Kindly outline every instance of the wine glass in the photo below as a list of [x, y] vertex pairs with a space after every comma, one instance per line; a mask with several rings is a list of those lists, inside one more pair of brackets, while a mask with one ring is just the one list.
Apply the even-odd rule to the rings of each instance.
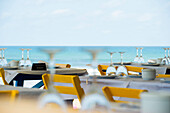
[[169, 50], [170, 48], [167, 48], [168, 52], [168, 58], [167, 56], [168, 62], [170, 65], [170, 59]]
[[99, 88], [99, 86], [97, 84], [97, 80], [95, 74], [96, 76], [95, 69], [96, 67], [97, 69], [97, 62], [96, 58], [97, 54], [102, 50], [98, 49], [100, 50], [91, 49], [93, 50], [86, 50], [90, 53], [91, 53], [93, 59], [92, 62], [92, 68], [94, 69], [93, 72], [94, 70], [93, 77], [93, 82], [91, 86], [90, 86], [88, 91], [87, 92], [85, 96], [82, 100], [81, 112], [91, 112], [95, 110], [102, 113], [105, 112], [105, 113], [109, 111], [111, 108], [111, 106], [109, 102], [105, 97], [103, 94], [103, 93], [100, 92], [101, 88]]
[[161, 64], [166, 65], [168, 64], [168, 60], [166, 56], [166, 52], [167, 48], [163, 48], [165, 52], [165, 56], [162, 60]]
[[2, 55], [2, 48], [0, 48], [0, 67], [2, 67], [4, 63], [3, 64]]
[[42, 108], [46, 106], [47, 104], [52, 103], [56, 104], [57, 105], [61, 108], [62, 111], [66, 112], [67, 110], [67, 106], [63, 99], [62, 99], [60, 95], [54, 87], [53, 78], [55, 73], [54, 64], [55, 63], [54, 60], [54, 55], [61, 50], [57, 49], [44, 49], [41, 51], [43, 51], [48, 54], [50, 59], [49, 63], [50, 75], [49, 81], [48, 88], [47, 92], [46, 92], [40, 96], [39, 104], [38, 104], [40, 108]]
[[144, 58], [142, 56], [142, 49], [144, 48], [140, 48], [140, 56], [138, 62], [140, 63], [144, 63]]
[[25, 63], [24, 56], [24, 50], [26, 50], [22, 48], [19, 50], [22, 50], [22, 58], [19, 62], [19, 66], [22, 67], [24, 67]]
[[111, 58], [110, 62], [110, 66], [108, 67], [106, 71], [106, 75], [108, 75], [109, 76], [113, 74], [114, 75], [116, 75], [116, 69], [112, 62], [112, 55], [117, 52], [107, 52], [109, 53]]
[[118, 67], [116, 74], [117, 75], [126, 75], [122, 77], [128, 77], [128, 72], [126, 68], [123, 64], [123, 54], [126, 52], [119, 52], [121, 56], [121, 65], [119, 66]]
[[30, 67], [32, 66], [31, 60], [29, 58], [29, 51], [33, 49], [26, 49], [27, 51], [27, 58], [25, 62], [25, 66]]
[[6, 59], [5, 56], [5, 50], [8, 48], [2, 48], [3, 56], [2, 61], [3, 59], [4, 66], [6, 66], [8, 64]]
[[137, 63], [138, 63], [139, 60], [138, 51], [139, 48], [136, 48], [136, 54], [137, 54], [135, 58], [134, 57], [134, 62]]

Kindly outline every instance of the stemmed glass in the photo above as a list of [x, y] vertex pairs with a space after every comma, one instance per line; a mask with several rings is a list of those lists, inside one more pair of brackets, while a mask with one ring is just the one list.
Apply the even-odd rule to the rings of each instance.
[[19, 50], [22, 50], [22, 58], [19, 62], [19, 66], [22, 67], [24, 67], [25, 63], [24, 56], [24, 50], [26, 50], [22, 48]]
[[5, 67], [7, 64], [8, 64], [6, 59], [5, 56], [5, 50], [8, 48], [2, 48], [3, 54], [3, 58], [2, 59]]
[[32, 66], [31, 60], [29, 58], [29, 50], [33, 50], [31, 49], [26, 49], [27, 51], [27, 58], [25, 62], [25, 66], [29, 67]]
[[166, 52], [167, 48], [163, 48], [165, 51], [165, 56], [162, 60], [162, 63], [161, 64], [167, 65], [168, 64], [168, 60], [166, 56]]
[[117, 52], [107, 52], [109, 53], [111, 58], [110, 62], [110, 66], [108, 67], [106, 71], [106, 75], [108, 75], [109, 76], [113, 74], [114, 75], [116, 75], [116, 69], [113, 64], [112, 59], [112, 55]]
[[97, 69], [97, 62], [96, 58], [97, 54], [98, 53], [102, 50], [97, 50], [91, 49], [93, 50], [86, 50], [90, 53], [91, 53], [93, 59], [92, 62], [92, 67], [94, 72], [93, 73], [93, 82], [90, 87], [85, 96], [82, 100], [82, 103], [81, 112], [85, 112], [85, 113], [94, 111], [94, 110], [102, 113], [104, 112], [106, 113], [107, 111], [108, 113], [111, 107], [110, 103], [108, 101], [105, 97], [100, 91], [101, 91], [97, 84], [97, 82], [96, 77], [98, 77], [94, 75], [96, 75], [95, 70], [96, 67]]
[[0, 67], [2, 67], [4, 63], [3, 64], [2, 55], [2, 48], [0, 48]]
[[167, 56], [168, 62], [170, 65], [170, 59], [169, 50], [170, 48], [167, 48], [168, 52], [168, 58]]
[[128, 72], [126, 68], [123, 64], [123, 54], [126, 52], [119, 52], [121, 56], [121, 64], [118, 68], [116, 74], [117, 75], [123, 75], [121, 74], [126, 75], [122, 77], [128, 77]]
[[138, 62], [140, 63], [144, 63], [144, 58], [142, 56], [142, 49], [144, 48], [140, 48], [140, 56]]
[[54, 83], [53, 80], [55, 72], [54, 65], [55, 61], [54, 60], [54, 55], [61, 50], [57, 49], [43, 49], [42, 51], [46, 52], [49, 55], [50, 59], [49, 63], [50, 75], [49, 81], [48, 88], [47, 92], [46, 92], [40, 96], [39, 104], [38, 104], [40, 108], [42, 108], [46, 106], [47, 104], [51, 103], [55, 103], [57, 105], [65, 112], [67, 111], [67, 106], [63, 99], [62, 99], [60, 95], [54, 87]]
[[137, 54], [135, 58], [134, 57], [134, 62], [138, 63], [139, 60], [138, 51], [139, 48], [136, 48], [136, 52], [137, 50], [136, 54]]

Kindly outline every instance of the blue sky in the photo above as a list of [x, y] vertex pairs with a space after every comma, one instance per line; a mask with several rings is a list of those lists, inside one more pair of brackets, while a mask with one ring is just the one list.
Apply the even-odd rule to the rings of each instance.
[[8, 45], [23, 46], [21, 45], [30, 46], [85, 46], [90, 45], [97, 46], [170, 46], [170, 0], [0, 0], [0, 36], [1, 46]]

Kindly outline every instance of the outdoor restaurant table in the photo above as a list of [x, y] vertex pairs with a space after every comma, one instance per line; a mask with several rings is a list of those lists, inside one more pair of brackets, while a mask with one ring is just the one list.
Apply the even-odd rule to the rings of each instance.
[[41, 94], [45, 92], [45, 90], [36, 88], [30, 88], [16, 87], [9, 85], [0, 85], [0, 91], [5, 90], [18, 90], [19, 92], [19, 97], [18, 95], [19, 99], [38, 99], [38, 98]]
[[[149, 92], [152, 91], [169, 91], [170, 93], [170, 83], [165, 83], [158, 78], [157, 78], [154, 80], [144, 80], [141, 78], [127, 78], [129, 79], [123, 78], [118, 78], [116, 79], [98, 79], [96, 80], [97, 84], [97, 85], [96, 89], [97, 87], [102, 93], [102, 88], [105, 86], [119, 87], [126, 88], [143, 89], [145, 89], [149, 91]], [[86, 94], [87, 92], [91, 86], [92, 84], [93, 79], [92, 79], [87, 76], [81, 76], [80, 78], [79, 76], [81, 83], [81, 85], [85, 92]], [[131, 99], [131, 101], [140, 101], [137, 99]], [[122, 99], [126, 99], [124, 98], [120, 98], [120, 100]], [[87, 81], [88, 79], [88, 83], [87, 85]], [[129, 100], [128, 98], [127, 101]]]
[[[49, 70], [45, 71], [33, 71], [29, 69], [30, 70], [5, 70], [5, 78], [7, 82], [11, 85], [13, 85], [13, 81], [15, 80], [16, 81], [15, 86], [23, 86], [24, 82], [24, 80], [38, 80], [42, 80], [42, 75], [45, 73], [50, 73], [50, 71]], [[85, 69], [69, 68], [58, 68], [60, 69], [55, 69], [55, 73], [57, 74], [68, 75], [76, 75], [81, 76], [87, 74], [87, 70]], [[43, 82], [41, 81], [39, 83], [32, 87], [35, 88], [41, 88], [39, 87], [43, 86]]]
[[[38, 101], [38, 100], [41, 95], [42, 94], [46, 92], [48, 90], [36, 88], [30, 88], [20, 87], [16, 87], [9, 85], [0, 85], [0, 91], [5, 90], [5, 91], [8, 90], [18, 90], [19, 92], [18, 98], [21, 100], [21, 99], [25, 99], [34, 100]], [[71, 95], [62, 95], [61, 93], [61, 98], [62, 96], [63, 100], [72, 100], [73, 99], [77, 97], [72, 98], [74, 97]]]
[[[123, 78], [119, 79], [97, 79], [97, 87], [94, 88], [98, 88], [102, 93], [102, 88], [105, 86], [119, 87], [128, 88], [143, 89], [147, 89], [149, 92], [154, 91], [169, 91], [170, 93], [170, 85], [169, 83], [165, 83], [161, 82], [157, 77], [155, 80], [146, 81], [140, 78], [132, 78], [124, 79], [126, 78]], [[35, 88], [31, 88], [15, 87], [6, 85], [6, 86], [3, 85], [2, 87], [0, 84], [0, 90], [19, 90], [21, 97], [32, 97], [28, 95], [33, 95], [33, 97], [37, 97], [38, 96], [46, 90], [43, 90]], [[90, 87], [91, 88], [93, 80], [87, 76], [79, 76], [81, 83], [81, 85], [85, 92], [86, 95], [88, 91]], [[120, 100], [125, 99], [123, 100], [128, 101], [139, 102], [139, 100], [138, 99], [134, 99], [118, 98]], [[74, 99], [77, 97], [75, 96], [69, 95], [69, 100], [70, 99]], [[63, 98], [68, 98], [66, 95], [63, 95]], [[86, 80], [88, 80], [88, 84], [86, 84]], [[66, 85], [70, 86], [72, 85], [68, 84]]]
[[[8, 106], [8, 109], [10, 105], [14, 105], [13, 104], [5, 105], [6, 103], [6, 101], [3, 102], [2, 100], [0, 101], [1, 111], [3, 111], [3, 113], [23, 113], [23, 110], [30, 111], [32, 112], [30, 113], [34, 113], [34, 111], [30, 105], [34, 105], [32, 106], [37, 107], [40, 95], [41, 95], [47, 91], [43, 89], [31, 88], [16, 87], [8, 85], [0, 85], [0, 91], [5, 90], [18, 90], [19, 92], [18, 96], [17, 103], [15, 103], [15, 106], [15, 107], [11, 109], [13, 110], [7, 110], [5, 106]], [[122, 106], [116, 103], [111, 103], [112, 108], [113, 110], [114, 108], [113, 113], [140, 113], [140, 108], [136, 109], [129, 108], [125, 107], [122, 108]], [[74, 99], [71, 96], [67, 95], [68, 96], [64, 95], [64, 96], [62, 95], [60, 96], [64, 99], [62, 100], [67, 100]], [[57, 108], [52, 109], [55, 111], [52, 111], [56, 113]], [[71, 112], [74, 113], [78, 111], [78, 113], [80, 112], [77, 110]], [[40, 113], [36, 111], [35, 113]], [[17, 104], [19, 104], [19, 106], [16, 105]], [[21, 107], [22, 109], [20, 112]], [[140, 104], [139, 102], [138, 105]], [[3, 107], [1, 106], [4, 105]], [[25, 107], [24, 105], [25, 103]], [[51, 111], [50, 113], [52, 113]], [[112, 113], [111, 111], [110, 113]], [[27, 107], [28, 106], [30, 107]], [[15, 108], [17, 109], [14, 109]]]
[[[73, 107], [71, 106], [66, 106], [68, 107], [64, 109], [64, 111], [58, 107], [56, 106], [48, 106], [48, 105], [42, 108], [41, 109], [38, 105], [39, 103], [37, 99], [23, 98], [20, 97], [20, 93], [19, 96], [19, 97], [15, 102], [9, 103], [9, 101], [5, 100], [6, 99], [0, 101], [0, 108], [2, 113], [24, 113], [22, 112], [27, 113], [87, 113], [87, 111], [83, 111], [83, 112], [79, 109], [73, 109]], [[125, 106], [120, 105], [120, 103], [111, 103], [111, 111], [110, 109], [109, 113], [140, 113], [140, 105], [138, 108], [134, 108], [133, 106], [133, 108]], [[97, 110], [93, 110], [89, 113], [98, 113], [100, 112], [96, 109]], [[104, 113], [103, 111], [99, 113]], [[23, 92], [21, 91], [20, 91], [21, 93]], [[23, 89], [25, 88], [20, 88]], [[106, 110], [105, 108], [104, 110]], [[131, 105], [132, 107], [132, 104]]]
[[[156, 70], [158, 74], [170, 74], [170, 65], [158, 65], [160, 66], [152, 65], [146, 65], [139, 63], [130, 63], [126, 66], [130, 66], [140, 67], [154, 69]], [[101, 65], [110, 65], [110, 63], [101, 63]], [[119, 64], [117, 63], [116, 63], [115, 66], [120, 66], [116, 64]], [[126, 65], [126, 63], [124, 64]]]
[[148, 65], [148, 66], [144, 64], [132, 63], [131, 66], [134, 66], [146, 68], [155, 69], [156, 70], [158, 74], [170, 74], [170, 65], [163, 65], [155, 66], [153, 65], [152, 67], [152, 64]]

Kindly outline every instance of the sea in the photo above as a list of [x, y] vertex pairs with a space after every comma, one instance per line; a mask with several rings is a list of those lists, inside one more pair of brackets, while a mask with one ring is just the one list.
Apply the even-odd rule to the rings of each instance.
[[[93, 50], [100, 50], [100, 51], [97, 55], [97, 61], [99, 64], [102, 63], [110, 63], [110, 54], [106, 52], [117, 52], [113, 54], [113, 62], [120, 62], [120, 53], [118, 52], [125, 52], [123, 55], [123, 61], [126, 62], [132, 62], [136, 56], [136, 45], [135, 47], [131, 46], [0, 46], [0, 48], [7, 48], [5, 51], [5, 57], [9, 63], [12, 60], [20, 60], [22, 56], [22, 51], [19, 49], [23, 48], [27, 49], [28, 48], [33, 50], [30, 50], [30, 59], [32, 63], [35, 63], [41, 60], [48, 62], [49, 60], [49, 55], [43, 51], [41, 50], [46, 49], [60, 49], [61, 51], [56, 53], [54, 57], [56, 63], [69, 64], [71, 64], [72, 67], [83, 67], [92, 62], [92, 56], [89, 52], [85, 51], [90, 49]], [[163, 48], [170, 48], [170, 46], [163, 47], [161, 46], [147, 47], [143, 46], [142, 54], [145, 61], [146, 62], [150, 59], [164, 58], [165, 52]], [[25, 49], [24, 54], [24, 58], [26, 61], [27, 55], [27, 53]], [[139, 53], [140, 55], [140, 51], [139, 49]]]

